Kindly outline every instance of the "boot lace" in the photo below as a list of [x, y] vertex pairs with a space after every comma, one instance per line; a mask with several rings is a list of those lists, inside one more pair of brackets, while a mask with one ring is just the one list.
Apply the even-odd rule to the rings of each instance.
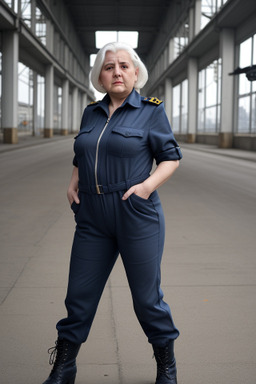
[[166, 348], [158, 348], [156, 352], [158, 353], [154, 354], [155, 357], [157, 362], [158, 373], [163, 374], [168, 376], [169, 372], [169, 358], [168, 347], [164, 347]]
[[57, 341], [56, 339], [55, 346], [48, 349], [48, 354], [50, 355], [49, 360], [49, 364], [52, 365], [56, 362], [57, 365], [58, 356], [61, 356], [62, 354], [63, 347], [63, 343], [60, 343], [58, 339]]
[[177, 384], [176, 373], [176, 363], [173, 354], [170, 355], [169, 347], [168, 345], [165, 347], [161, 347], [155, 348], [154, 353], [156, 359], [157, 365], [157, 377], [165, 376], [169, 381], [170, 379], [170, 383]]

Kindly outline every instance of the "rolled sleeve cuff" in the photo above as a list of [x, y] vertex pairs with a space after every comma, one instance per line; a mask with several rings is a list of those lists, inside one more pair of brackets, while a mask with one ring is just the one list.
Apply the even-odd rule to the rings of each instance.
[[183, 156], [181, 151], [180, 147], [173, 147], [167, 151], [159, 153], [156, 157], [156, 163], [157, 165], [162, 162], [165, 161], [173, 161], [182, 159]]
[[74, 156], [73, 161], [73, 165], [76, 167], [78, 167], [78, 162], [76, 156]]

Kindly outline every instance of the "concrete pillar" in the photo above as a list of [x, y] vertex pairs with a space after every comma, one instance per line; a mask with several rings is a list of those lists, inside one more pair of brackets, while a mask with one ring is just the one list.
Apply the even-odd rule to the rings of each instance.
[[51, 138], [53, 135], [53, 125], [54, 93], [54, 69], [53, 65], [48, 65], [46, 69], [45, 84], [45, 120], [44, 137], [47, 138]]
[[194, 2], [194, 6], [192, 6], [189, 10], [189, 42], [191, 42], [194, 37], [200, 32], [201, 26], [201, 1], [203, 0], [195, 0]]
[[37, 74], [34, 70], [33, 73], [33, 135], [38, 136], [40, 135], [39, 127], [38, 122], [38, 89]]
[[88, 98], [86, 93], [83, 93], [82, 100], [82, 109], [84, 110], [88, 103]]
[[231, 148], [233, 144], [233, 118], [234, 90], [234, 77], [227, 75], [234, 70], [235, 48], [235, 39], [234, 30], [230, 29], [222, 29], [220, 36], [220, 57], [222, 58], [221, 95], [221, 118], [220, 122], [219, 143], [219, 148]]
[[47, 17], [46, 22], [46, 46], [48, 50], [52, 53], [53, 53], [54, 47], [54, 28], [52, 23]]
[[67, 44], [65, 44], [64, 49], [64, 67], [67, 68], [69, 67], [69, 52], [70, 54], [69, 50], [69, 46], [68, 48]]
[[19, 37], [17, 32], [13, 31], [3, 31], [2, 34], [3, 38], [2, 51], [2, 116], [3, 138], [4, 143], [16, 144], [18, 141], [18, 131], [17, 127], [18, 121], [18, 63], [19, 41]]
[[161, 100], [164, 100], [165, 96], [165, 86], [159, 85], [157, 89], [157, 94], [156, 92], [157, 97]]
[[78, 95], [77, 110], [77, 121], [81, 122], [80, 121], [80, 120], [82, 112], [82, 94], [78, 89]]
[[171, 122], [172, 118], [172, 89], [173, 89], [172, 85], [172, 81], [170, 78], [166, 78], [165, 81], [164, 97], [165, 109], [167, 116], [170, 122]]
[[68, 123], [69, 105], [69, 82], [66, 78], [63, 83], [62, 90], [62, 123], [61, 134], [63, 135], [67, 135], [68, 133], [69, 124]]
[[74, 132], [78, 131], [80, 126], [80, 122], [78, 122], [78, 88], [76, 87], [73, 88], [72, 97], [72, 132]]
[[191, 7], [189, 10], [189, 42], [191, 42], [193, 40], [195, 33], [194, 34], [195, 26], [195, 11], [194, 7]]
[[29, 1], [31, 2], [31, 29], [34, 34], [35, 34], [36, 30], [36, 16], [35, 18], [36, 12], [36, 1], [34, 0]]
[[193, 143], [196, 141], [197, 113], [197, 101], [198, 87], [197, 83], [198, 73], [198, 67], [197, 60], [194, 58], [190, 58], [188, 64], [188, 127], [187, 140], [185, 140], [189, 143]]
[[202, 0], [197, 0], [195, 1], [194, 16], [194, 36], [195, 36], [200, 32], [201, 28], [201, 4]]
[[169, 42], [168, 57], [168, 64], [170, 64], [174, 61], [175, 57], [175, 47], [174, 38], [171, 38]]

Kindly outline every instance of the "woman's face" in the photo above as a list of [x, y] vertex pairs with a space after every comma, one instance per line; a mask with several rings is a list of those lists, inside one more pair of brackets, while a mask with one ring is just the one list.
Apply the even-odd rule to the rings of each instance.
[[124, 50], [120, 50], [116, 52], [106, 51], [105, 59], [100, 73], [99, 82], [104, 88], [111, 98], [126, 98], [130, 94], [134, 87], [138, 74], [138, 68], [135, 68], [133, 63], [128, 52]]

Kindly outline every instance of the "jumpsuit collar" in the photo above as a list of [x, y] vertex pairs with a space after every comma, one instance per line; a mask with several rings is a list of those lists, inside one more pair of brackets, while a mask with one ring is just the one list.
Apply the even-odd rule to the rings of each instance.
[[[141, 97], [139, 93], [134, 89], [133, 90], [128, 96], [120, 107], [121, 108], [122, 108], [127, 104], [134, 108], [140, 108], [141, 104]], [[108, 116], [108, 106], [110, 102], [110, 98], [108, 94], [106, 94], [102, 100], [98, 103], [96, 108], [98, 107], [104, 110], [107, 114]]]

